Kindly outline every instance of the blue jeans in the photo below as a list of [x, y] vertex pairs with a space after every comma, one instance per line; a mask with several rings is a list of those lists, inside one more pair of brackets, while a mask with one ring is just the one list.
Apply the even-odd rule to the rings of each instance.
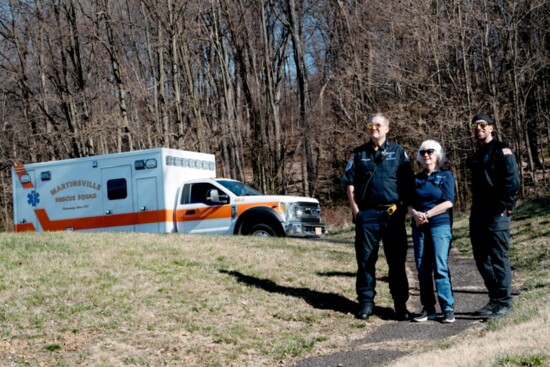
[[451, 278], [448, 263], [448, 258], [450, 249], [451, 229], [449, 224], [443, 224], [432, 226], [425, 224], [419, 228], [413, 227], [412, 232], [417, 270], [420, 287], [420, 296], [422, 305], [426, 308], [435, 310], [436, 301], [433, 288], [434, 280], [440, 306], [442, 311], [454, 311], [454, 299], [452, 289]]

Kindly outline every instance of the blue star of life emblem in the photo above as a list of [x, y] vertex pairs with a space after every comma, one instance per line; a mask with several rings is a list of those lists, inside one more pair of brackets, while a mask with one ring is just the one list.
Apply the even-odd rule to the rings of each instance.
[[27, 196], [27, 200], [28, 204], [34, 207], [38, 206], [37, 205], [40, 201], [40, 195], [37, 191], [33, 190]]

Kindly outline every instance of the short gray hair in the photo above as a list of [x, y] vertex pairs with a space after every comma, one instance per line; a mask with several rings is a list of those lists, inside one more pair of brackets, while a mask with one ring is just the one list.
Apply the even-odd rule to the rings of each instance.
[[438, 164], [441, 166], [446, 161], [445, 154], [441, 146], [437, 141], [433, 140], [426, 140], [421, 143], [421, 144], [417, 152], [416, 158], [418, 162], [422, 163], [422, 156], [419, 151], [423, 150], [434, 149], [434, 154], [436, 155]]
[[381, 117], [386, 121], [386, 125], [388, 125], [389, 127], [390, 121], [389, 117], [385, 113], [377, 112], [378, 113], [373, 113], [368, 116], [368, 120], [367, 121], [368, 123], [372, 123], [373, 119], [376, 117]]

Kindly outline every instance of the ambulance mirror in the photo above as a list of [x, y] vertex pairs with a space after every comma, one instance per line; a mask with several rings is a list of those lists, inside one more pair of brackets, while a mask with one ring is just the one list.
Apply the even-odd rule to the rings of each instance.
[[217, 189], [213, 189], [211, 190], [210, 190], [207, 196], [207, 200], [214, 203], [218, 203], [219, 201], [219, 193]]
[[206, 198], [208, 203], [217, 204], [226, 204], [230, 201], [228, 196], [224, 194], [220, 195], [218, 190], [216, 189], [212, 189], [208, 191], [207, 198]]

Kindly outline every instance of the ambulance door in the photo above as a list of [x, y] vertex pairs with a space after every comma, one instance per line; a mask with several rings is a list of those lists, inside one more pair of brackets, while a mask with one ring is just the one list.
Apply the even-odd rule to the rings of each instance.
[[41, 196], [45, 193], [40, 193], [36, 186], [34, 171], [24, 171], [24, 169], [19, 169], [17, 173], [18, 178], [14, 178], [14, 184], [13, 189], [17, 196], [14, 202], [14, 208], [15, 212], [14, 219], [15, 231], [43, 231], [39, 224], [34, 210], [40, 208], [42, 199]]
[[[198, 233], [221, 234], [229, 234], [232, 220], [236, 215], [236, 209], [230, 205], [230, 198], [225, 191], [209, 183], [198, 182], [186, 185], [184, 189], [181, 203], [178, 207], [178, 212], [177, 216], [178, 224], [178, 232], [183, 224], [183, 233]], [[226, 202], [214, 202], [210, 199], [212, 194], [212, 190], [216, 190], [217, 196], [225, 198]]]
[[126, 165], [117, 167], [103, 168], [101, 171], [102, 177], [103, 207], [104, 231], [134, 231], [134, 225], [137, 220], [137, 216], [134, 212], [132, 184], [132, 166]]
[[149, 177], [145, 178], [141, 178], [136, 180], [137, 202], [139, 213], [139, 219], [135, 228], [136, 232], [149, 232], [154, 233], [159, 231], [159, 216], [158, 209], [157, 186], [157, 181], [156, 177]]

